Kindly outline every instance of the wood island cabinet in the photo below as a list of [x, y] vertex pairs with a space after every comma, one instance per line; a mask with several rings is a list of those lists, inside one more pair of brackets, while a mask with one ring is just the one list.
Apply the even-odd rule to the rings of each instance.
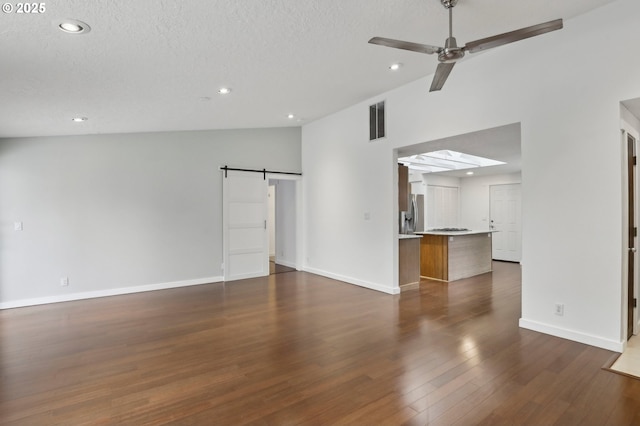
[[492, 271], [492, 258], [491, 251], [493, 231], [467, 232], [432, 232], [416, 233], [422, 235], [420, 243], [420, 277], [448, 282]]
[[419, 287], [420, 277], [420, 246], [421, 238], [418, 236], [401, 236], [399, 240], [399, 284], [402, 292], [411, 289]]
[[421, 239], [420, 256], [420, 275], [427, 278], [435, 279], [444, 281], [448, 281], [448, 251], [447, 236], [441, 235], [423, 235]]

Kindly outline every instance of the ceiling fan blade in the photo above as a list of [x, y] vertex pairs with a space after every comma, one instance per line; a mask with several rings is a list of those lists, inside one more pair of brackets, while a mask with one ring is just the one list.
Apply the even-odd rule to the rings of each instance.
[[429, 91], [439, 91], [443, 86], [455, 64], [455, 62], [450, 63], [440, 63], [438, 65]]
[[463, 50], [473, 53], [503, 45], [553, 31], [563, 28], [563, 22], [561, 18], [548, 22], [523, 28], [513, 31], [467, 43]]
[[443, 50], [443, 49], [439, 47], [416, 43], [392, 39], [380, 37], [372, 37], [368, 43], [373, 44], [400, 49], [429, 54], [436, 54]]

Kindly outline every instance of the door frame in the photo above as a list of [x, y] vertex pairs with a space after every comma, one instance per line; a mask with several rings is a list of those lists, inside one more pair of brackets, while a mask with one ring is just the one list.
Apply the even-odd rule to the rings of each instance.
[[[302, 175], [297, 175], [266, 173], [266, 177], [267, 181], [272, 180], [281, 181], [286, 180], [295, 182], [295, 206], [296, 212], [295, 235], [296, 233], [295, 242], [296, 245], [294, 265], [290, 265], [298, 271], [302, 270], [303, 248], [303, 219], [302, 210], [303, 206], [302, 199]], [[276, 208], [276, 218], [278, 213], [278, 209]], [[276, 226], [276, 237], [277, 235], [277, 225]], [[274, 219], [277, 224], [277, 219], [275, 218]], [[276, 190], [276, 198], [277, 196], [277, 188]]]
[[[623, 154], [622, 170], [623, 200], [623, 238], [622, 303], [621, 336], [625, 346], [628, 339], [639, 332], [638, 317], [638, 307], [629, 312], [631, 300], [639, 296], [639, 281], [638, 252], [629, 250], [637, 247], [637, 237], [632, 237], [633, 233], [630, 228], [631, 220], [630, 214], [633, 214], [633, 221], [637, 227], [639, 222], [638, 205], [639, 198], [638, 171], [636, 165], [633, 183], [633, 194], [629, 190], [629, 137], [634, 140], [635, 152], [637, 156], [639, 136], [638, 131], [623, 121], [621, 132], [621, 146]], [[630, 271], [632, 271], [632, 283], [629, 279]], [[633, 323], [630, 331], [629, 322]]]

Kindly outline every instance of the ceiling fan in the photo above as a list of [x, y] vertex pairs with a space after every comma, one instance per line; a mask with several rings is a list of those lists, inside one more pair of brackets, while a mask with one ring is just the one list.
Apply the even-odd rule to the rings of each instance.
[[448, 77], [456, 62], [464, 56], [466, 52], [473, 53], [510, 43], [560, 29], [564, 26], [562, 19], [558, 19], [509, 32], [473, 41], [459, 48], [455, 39], [452, 34], [452, 10], [459, 0], [440, 0], [442, 4], [449, 12], [449, 36], [445, 42], [445, 47], [440, 47], [392, 39], [380, 37], [371, 38], [368, 43], [428, 54], [437, 54], [439, 63], [430, 88], [430, 92], [440, 90]]

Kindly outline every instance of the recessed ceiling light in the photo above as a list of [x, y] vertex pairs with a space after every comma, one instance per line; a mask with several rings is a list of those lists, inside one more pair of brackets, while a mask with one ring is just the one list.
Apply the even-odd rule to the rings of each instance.
[[470, 171], [466, 172], [467, 175], [474, 175], [474, 172]]
[[395, 63], [389, 66], [389, 68], [390, 70], [395, 71], [399, 70], [403, 65], [400, 63]]
[[289, 119], [294, 119], [295, 117], [295, 115], [293, 114], [288, 114], [287, 117]]
[[223, 87], [219, 89], [218, 93], [221, 94], [225, 95], [230, 93], [231, 92], [231, 88], [225, 87]]
[[91, 31], [91, 29], [89, 25], [83, 22], [75, 20], [70, 19], [66, 19], [58, 25], [58, 28], [64, 32], [72, 34], [85, 34]]
[[72, 121], [75, 122], [83, 122], [88, 120], [88, 118], [86, 117], [76, 117], [72, 118]]

